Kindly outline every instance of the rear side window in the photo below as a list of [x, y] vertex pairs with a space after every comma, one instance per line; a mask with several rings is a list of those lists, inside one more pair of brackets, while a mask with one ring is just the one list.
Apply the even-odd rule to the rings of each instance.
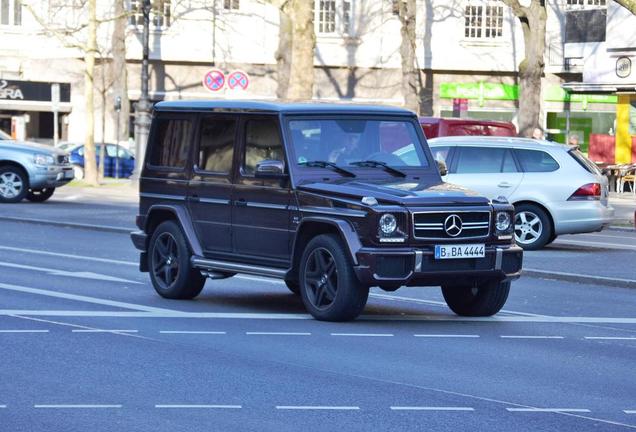
[[199, 169], [210, 172], [223, 173], [228, 173], [231, 171], [237, 124], [236, 119], [230, 118], [207, 117], [202, 119], [201, 124], [199, 149], [197, 165]]
[[157, 129], [153, 146], [148, 157], [148, 162], [151, 166], [181, 169], [185, 167], [187, 161], [190, 137], [192, 128], [190, 120], [172, 119], [158, 119]]
[[278, 129], [277, 122], [275, 119], [257, 119], [246, 122], [245, 137], [245, 157], [243, 170], [244, 174], [251, 175], [255, 174], [256, 165], [263, 160], [275, 160], [284, 161], [284, 153]]
[[602, 174], [602, 173], [598, 166], [586, 157], [577, 149], [573, 149], [568, 152], [581, 166], [589, 172], [593, 174]]
[[450, 150], [450, 146], [442, 146], [440, 147], [432, 147], [430, 148], [434, 159], [437, 161], [441, 161], [442, 162], [447, 163], [448, 158]]
[[559, 165], [553, 157], [546, 152], [539, 150], [515, 149], [515, 152], [524, 172], [551, 172], [559, 169]]
[[513, 172], [517, 172], [516, 166], [508, 149], [500, 148], [478, 147], [458, 147], [456, 151], [459, 153], [457, 159], [456, 168], [455, 172], [459, 174], [480, 173], [490, 173]]

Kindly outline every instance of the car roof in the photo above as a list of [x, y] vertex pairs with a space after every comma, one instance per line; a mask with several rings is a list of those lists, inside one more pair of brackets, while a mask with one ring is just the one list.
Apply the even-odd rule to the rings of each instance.
[[474, 125], [486, 125], [504, 127], [514, 127], [513, 123], [508, 121], [492, 120], [486, 120], [470, 118], [462, 118], [440, 117], [431, 117], [423, 116], [418, 118], [421, 124], [437, 124], [443, 122], [459, 124]]
[[470, 146], [507, 147], [515, 147], [541, 149], [551, 148], [554, 149], [567, 149], [571, 147], [560, 143], [551, 141], [520, 137], [477, 136], [448, 136], [444, 137], [433, 138], [428, 140], [429, 145], [434, 146], [450, 145], [453, 146]]
[[411, 116], [415, 113], [403, 108], [391, 106], [351, 103], [333, 103], [313, 101], [272, 101], [250, 100], [180, 100], [178, 101], [166, 101], [157, 103], [154, 107], [155, 111], [222, 111], [255, 112], [301, 114], [339, 113], [403, 115]]

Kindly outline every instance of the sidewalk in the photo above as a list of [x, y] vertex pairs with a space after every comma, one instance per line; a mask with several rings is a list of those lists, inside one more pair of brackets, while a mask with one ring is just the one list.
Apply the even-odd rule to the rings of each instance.
[[625, 193], [619, 194], [615, 192], [610, 192], [609, 201], [610, 205], [615, 208], [615, 216], [613, 225], [629, 227], [634, 228], [634, 213], [636, 210], [636, 197], [631, 193]]

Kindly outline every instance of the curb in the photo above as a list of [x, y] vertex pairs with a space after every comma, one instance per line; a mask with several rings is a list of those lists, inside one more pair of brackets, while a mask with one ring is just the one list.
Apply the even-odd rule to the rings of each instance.
[[61, 227], [66, 228], [73, 228], [97, 231], [129, 234], [129, 233], [137, 229], [133, 227], [129, 228], [103, 225], [88, 224], [69, 222], [45, 220], [41, 219], [10, 217], [2, 216], [2, 219], [7, 221], [28, 223]]
[[536, 278], [548, 279], [589, 284], [597, 284], [615, 287], [636, 289], [636, 280], [586, 275], [562, 272], [554, 271], [546, 271], [526, 268], [522, 270], [522, 276], [526, 276]]
[[605, 229], [611, 231], [630, 232], [635, 232], [636, 230], [636, 228], [634, 228], [626, 226], [610, 226]]

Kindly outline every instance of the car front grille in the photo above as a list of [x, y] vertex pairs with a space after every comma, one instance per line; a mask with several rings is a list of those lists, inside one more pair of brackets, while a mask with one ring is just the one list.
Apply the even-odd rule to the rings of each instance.
[[[489, 236], [490, 226], [490, 211], [463, 211], [417, 212], [413, 214], [414, 237], [418, 239], [456, 239], [483, 238]], [[458, 229], [460, 224], [462, 230]], [[453, 229], [453, 222], [455, 226]]]
[[58, 155], [57, 158], [57, 163], [61, 165], [68, 164], [69, 162], [69, 156], [67, 155]]

